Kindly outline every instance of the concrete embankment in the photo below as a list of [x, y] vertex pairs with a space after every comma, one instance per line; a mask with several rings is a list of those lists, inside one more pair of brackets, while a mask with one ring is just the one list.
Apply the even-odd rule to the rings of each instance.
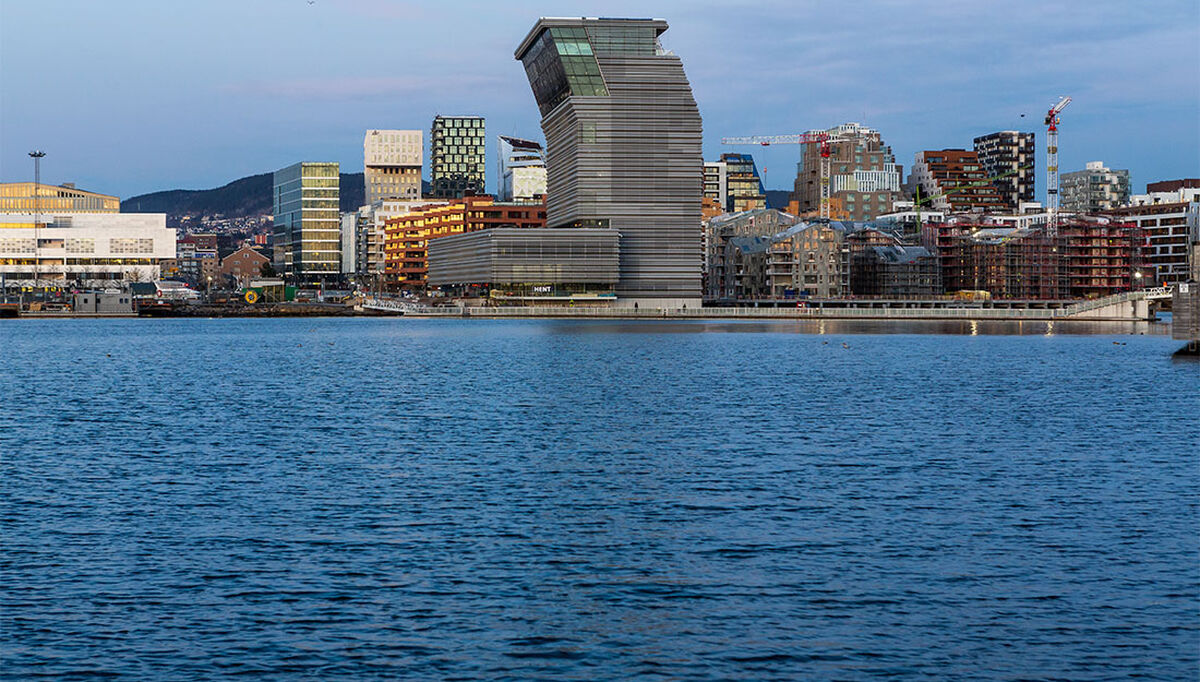
[[549, 318], [606, 319], [804, 319], [921, 320], [979, 320], [1046, 321], [1073, 320], [1129, 322], [1150, 321], [1156, 318], [1155, 302], [1169, 296], [1164, 290], [1143, 290], [1096, 299], [1069, 301], [992, 301], [971, 302], [940, 300], [889, 301], [847, 300], [814, 301], [803, 304], [749, 306], [707, 307], [670, 309], [632, 308], [616, 306], [594, 306], [462, 307], [411, 307], [405, 314], [416, 317]]

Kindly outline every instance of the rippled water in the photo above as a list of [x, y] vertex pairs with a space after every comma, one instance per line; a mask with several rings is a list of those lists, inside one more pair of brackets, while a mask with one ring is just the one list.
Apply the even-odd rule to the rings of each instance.
[[9, 678], [111, 675], [132, 679], [201, 679], [236, 674], [265, 679], [490, 678], [495, 679], [922, 678], [1197, 679], [1200, 644], [1200, 364], [1170, 361], [1176, 343], [1156, 327], [1004, 324], [754, 323], [334, 319], [326, 320], [28, 320], [0, 322], [0, 542], [0, 663]]

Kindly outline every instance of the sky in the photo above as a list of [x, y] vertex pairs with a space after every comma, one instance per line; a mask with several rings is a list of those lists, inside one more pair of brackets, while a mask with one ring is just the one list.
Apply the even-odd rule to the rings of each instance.
[[863, 0], [854, 4], [829, 0], [532, 2], [413, 2], [376, 0], [0, 0], [0, 181], [32, 180], [31, 149], [43, 149], [42, 180], [126, 197], [169, 188], [204, 189], [302, 161], [339, 161], [344, 172], [361, 172], [364, 130], [375, 128], [424, 129], [438, 113], [483, 115], [487, 118], [489, 187], [494, 188], [496, 134], [542, 139], [539, 112], [514, 50], [539, 16], [657, 16], [670, 22], [663, 46], [681, 56], [704, 121], [704, 155], [711, 161], [724, 152], [752, 152], [769, 189], [791, 189], [799, 147], [723, 147], [723, 136], [788, 134], [855, 121], [879, 130], [907, 172], [918, 150], [971, 147], [973, 137], [1007, 128], [1037, 132], [1038, 200], [1044, 199], [1044, 112], [1064, 94], [1074, 98], [1060, 124], [1060, 169], [1067, 173], [1095, 160], [1130, 170], [1135, 194], [1156, 180], [1200, 176], [1200, 1]]

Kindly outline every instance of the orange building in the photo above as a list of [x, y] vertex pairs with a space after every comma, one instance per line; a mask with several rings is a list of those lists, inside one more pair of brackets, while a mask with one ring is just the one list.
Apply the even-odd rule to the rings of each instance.
[[452, 200], [450, 204], [421, 206], [404, 215], [388, 219], [385, 223], [384, 251], [385, 255], [385, 272], [388, 282], [400, 288], [422, 288], [426, 286], [428, 268], [427, 247], [429, 240], [450, 235], [497, 227], [535, 228], [545, 227], [546, 218], [544, 196], [540, 202], [498, 202], [491, 196], [484, 195]]

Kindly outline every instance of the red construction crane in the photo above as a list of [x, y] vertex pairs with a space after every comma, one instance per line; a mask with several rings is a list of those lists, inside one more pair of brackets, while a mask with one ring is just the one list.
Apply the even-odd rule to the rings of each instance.
[[820, 170], [820, 203], [819, 213], [820, 219], [830, 220], [831, 143], [845, 141], [845, 138], [836, 137], [827, 132], [821, 131], [810, 131], [804, 133], [789, 135], [730, 137], [722, 138], [722, 144], [733, 145], [747, 145], [754, 144], [762, 146], [769, 146], [773, 144], [819, 144], [821, 161]]
[[1062, 96], [1057, 103], [1049, 109], [1044, 121], [1047, 126], [1047, 206], [1048, 216], [1047, 233], [1052, 238], [1057, 237], [1057, 215], [1059, 208], [1058, 146], [1058, 134], [1057, 125], [1059, 121], [1058, 115], [1072, 102], [1071, 96]]

